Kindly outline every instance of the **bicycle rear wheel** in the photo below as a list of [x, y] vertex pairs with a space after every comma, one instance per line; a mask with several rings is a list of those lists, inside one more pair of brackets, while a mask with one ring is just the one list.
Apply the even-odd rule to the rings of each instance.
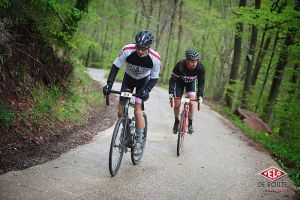
[[110, 149], [109, 158], [109, 169], [111, 176], [115, 176], [117, 174], [121, 164], [125, 148], [125, 132], [126, 134], [125, 125], [125, 118], [124, 116], [120, 118], [119, 118], [115, 126], [112, 137]]
[[134, 154], [135, 150], [133, 146], [131, 149], [131, 159], [133, 164], [135, 165], [139, 164], [139, 163], [141, 160], [142, 159], [145, 148], [147, 136], [147, 117], [145, 113], [143, 113], [144, 120], [145, 124], [144, 131], [143, 140], [141, 153], [137, 155]]
[[183, 144], [184, 138], [186, 126], [185, 121], [186, 115], [187, 114], [183, 111], [181, 115], [180, 121], [178, 134], [177, 147], [177, 156], [180, 156], [181, 152], [182, 154]]

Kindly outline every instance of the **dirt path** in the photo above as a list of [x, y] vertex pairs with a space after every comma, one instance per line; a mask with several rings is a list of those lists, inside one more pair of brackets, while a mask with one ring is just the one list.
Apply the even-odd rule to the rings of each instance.
[[[207, 106], [202, 106], [202, 111], [196, 113], [194, 123], [195, 134], [186, 136], [183, 156], [176, 157], [176, 135], [171, 133], [173, 122], [173, 115], [168, 103], [168, 95], [165, 89], [155, 87], [151, 93], [150, 99], [145, 106], [149, 122], [148, 139], [145, 154], [141, 163], [136, 166], [132, 165], [129, 154], [125, 154], [119, 174], [111, 179], [108, 169], [108, 154], [113, 127], [97, 134], [91, 143], [73, 149], [54, 160], [22, 171], [13, 171], [0, 176], [0, 199], [281, 199], [294, 199], [295, 189], [287, 175], [280, 179], [277, 183], [283, 182], [288, 187], [259, 187], [263, 183], [268, 184], [268, 180], [260, 176], [259, 172], [272, 166], [279, 167], [265, 151], [256, 149], [249, 145], [245, 137], [226, 120]], [[101, 71], [90, 69], [89, 73], [96, 79], [100, 77]], [[121, 84], [115, 84], [113, 88], [118, 89]]]

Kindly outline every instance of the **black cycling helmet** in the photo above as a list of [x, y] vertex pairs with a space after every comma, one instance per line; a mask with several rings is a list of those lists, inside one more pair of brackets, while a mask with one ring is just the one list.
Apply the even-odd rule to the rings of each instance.
[[138, 33], [137, 34], [135, 38], [136, 44], [138, 45], [145, 46], [145, 47], [149, 46], [154, 43], [154, 37], [153, 33], [147, 30], [143, 30]]
[[187, 49], [185, 53], [187, 59], [198, 60], [200, 60], [200, 57], [197, 51], [193, 49]]

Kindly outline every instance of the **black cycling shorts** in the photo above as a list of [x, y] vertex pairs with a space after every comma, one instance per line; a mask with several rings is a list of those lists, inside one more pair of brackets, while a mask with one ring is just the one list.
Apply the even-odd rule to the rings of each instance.
[[188, 96], [192, 96], [195, 95], [196, 87], [196, 80], [193, 80], [195, 81], [190, 82], [178, 81], [175, 82], [173, 91], [175, 92], [174, 95], [176, 97], [182, 97], [184, 90], [185, 87], [186, 91], [186, 92]]
[[[134, 88], [136, 88], [135, 94], [139, 93], [142, 89], [143, 90], [149, 80], [149, 76], [146, 77], [141, 79], [137, 80], [131, 77], [127, 74], [125, 72], [124, 77], [122, 82], [121, 91], [122, 92], [127, 91], [129, 88], [130, 92], [133, 92]], [[120, 96], [120, 101], [122, 105], [125, 105], [126, 101], [126, 98]], [[140, 103], [143, 101], [140, 98], [136, 97], [135, 101], [136, 103]]]

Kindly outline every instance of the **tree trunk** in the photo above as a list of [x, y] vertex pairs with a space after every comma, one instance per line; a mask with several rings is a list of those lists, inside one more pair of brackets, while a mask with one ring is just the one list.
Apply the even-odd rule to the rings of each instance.
[[[262, 43], [264, 42], [264, 44], [263, 48], [261, 48], [259, 52], [257, 57], [255, 66], [251, 79], [251, 85], [255, 85], [258, 77], [259, 72], [261, 68], [262, 64], [263, 61], [270, 44], [271, 40], [271, 38], [272, 37], [268, 36], [265, 42], [264, 41], [264, 37], [263, 35]], [[264, 33], [265, 35], [266, 31], [266, 29]]]
[[[265, 36], [268, 30], [268, 24], [266, 24], [265, 27], [263, 34], [259, 53], [257, 57], [255, 66], [251, 79], [251, 85], [255, 85], [261, 68], [262, 64], [263, 61], [270, 44], [271, 40], [271, 36], [268, 36], [266, 40], [266, 42], [264, 42]], [[279, 5], [280, 0], [277, 0], [273, 2], [273, 3], [270, 10], [272, 12], [276, 10], [278, 7], [278, 13], [281, 13], [282, 9], [283, 9], [285, 5], [283, 2], [279, 7], [278, 3]]]
[[288, 45], [289, 47], [292, 43], [292, 34], [293, 33], [289, 32], [286, 37], [285, 40], [284, 45], [281, 51], [279, 58], [279, 60], [275, 69], [275, 72], [273, 78], [272, 83], [269, 94], [268, 98], [267, 103], [264, 109], [265, 113], [264, 119], [270, 119], [272, 114], [273, 108], [277, 98], [283, 75], [285, 69], [288, 61]]
[[[177, 5], [178, 0], [174, 0], [173, 3], [174, 1], [174, 8], [172, 13], [171, 20], [169, 35], [167, 42], [166, 56], [165, 57], [163, 67], [164, 65], [164, 69], [162, 75], [162, 81], [165, 82], [166, 82], [165, 80], [165, 76], [168, 76], [169, 72], [170, 66], [168, 68], [166, 64], [168, 59], [169, 53], [171, 42], [172, 36], [173, 38], [173, 33], [175, 18], [176, 11]], [[164, 73], [167, 71], [167, 74]]]
[[119, 30], [119, 44], [123, 43], [122, 42], [122, 35], [124, 28], [124, 22], [123, 17], [121, 13], [122, 12], [119, 12], [120, 16], [119, 17], [119, 24], [120, 22]]
[[174, 66], [178, 61], [178, 57], [181, 44], [181, 40], [182, 28], [182, 24], [181, 20], [182, 18], [182, 14], [183, 0], [180, 1], [179, 13], [179, 17], [178, 24], [179, 22], [178, 35], [178, 42], [175, 55], [175, 59]]
[[[235, 89], [234, 89], [238, 75], [239, 66], [240, 62], [241, 49], [242, 41], [241, 35], [243, 31], [243, 24], [239, 22], [236, 26], [236, 31], [234, 45], [234, 54], [231, 69], [230, 73], [228, 86], [225, 98], [226, 104], [229, 108], [232, 108]], [[239, 3], [239, 7], [245, 7], [246, 5], [246, 0], [240, 0]]]
[[144, 19], [143, 16], [148, 14], [146, 12], [145, 4], [144, 0], [140, 0], [142, 8], [140, 15], [141, 16], [140, 19], [139, 24], [141, 28]]
[[160, 39], [159, 33], [160, 29], [161, 12], [162, 8], [162, 0], [159, 0], [159, 7], [158, 16], [156, 30], [156, 49], [158, 48]]
[[152, 15], [153, 11], [153, 4], [156, 3], [152, 0], [150, 0], [150, 5], [149, 12], [147, 16], [147, 29], [149, 29], [151, 22]]
[[[248, 52], [246, 56], [245, 69], [246, 73], [243, 90], [242, 95], [242, 108], [248, 108], [248, 96], [250, 89], [251, 77], [253, 65], [254, 55], [255, 57], [255, 51], [257, 39], [257, 27], [253, 25], [252, 28], [251, 38], [250, 42], [250, 46]], [[261, 1], [262, 0], [255, 0], [255, 9], [260, 9]]]
[[266, 84], [269, 76], [269, 72], [271, 68], [271, 66], [275, 53], [275, 48], [276, 50], [279, 34], [279, 29], [278, 29], [276, 34], [273, 47], [271, 57], [270, 57], [268, 65], [266, 74], [265, 75], [264, 79], [260, 92], [256, 106], [255, 110], [256, 112], [260, 103], [261, 98]]
[[[277, 97], [278, 97], [281, 83], [285, 68], [286, 68], [288, 60], [288, 47], [294, 43], [294, 37], [296, 33], [296, 29], [289, 29], [287, 35], [285, 39], [284, 45], [280, 53], [279, 60], [275, 69], [275, 71], [272, 82], [268, 98], [267, 103], [264, 109], [264, 119], [267, 120], [271, 119], [272, 114], [274, 105], [275, 105]], [[299, 12], [300, 8], [300, 0], [296, 0], [298, 1], [295, 1], [295, 6], [294, 10]]]
[[103, 65], [104, 61], [104, 52], [106, 47], [108, 31], [108, 25], [107, 23], [106, 28], [105, 35], [102, 42], [102, 46], [101, 57], [101, 65]]
[[289, 91], [289, 94], [295, 94], [297, 86], [298, 78], [299, 71], [300, 67], [300, 64], [298, 63], [296, 63], [293, 68], [293, 74], [290, 78], [290, 82], [292, 85], [292, 86]]
[[[88, 69], [89, 65], [90, 58], [92, 51], [92, 46], [90, 45], [88, 49], [88, 51], [85, 61], [85, 67], [87, 67]], [[97, 28], [95, 26], [92, 36], [94, 38], [97, 32]]]

